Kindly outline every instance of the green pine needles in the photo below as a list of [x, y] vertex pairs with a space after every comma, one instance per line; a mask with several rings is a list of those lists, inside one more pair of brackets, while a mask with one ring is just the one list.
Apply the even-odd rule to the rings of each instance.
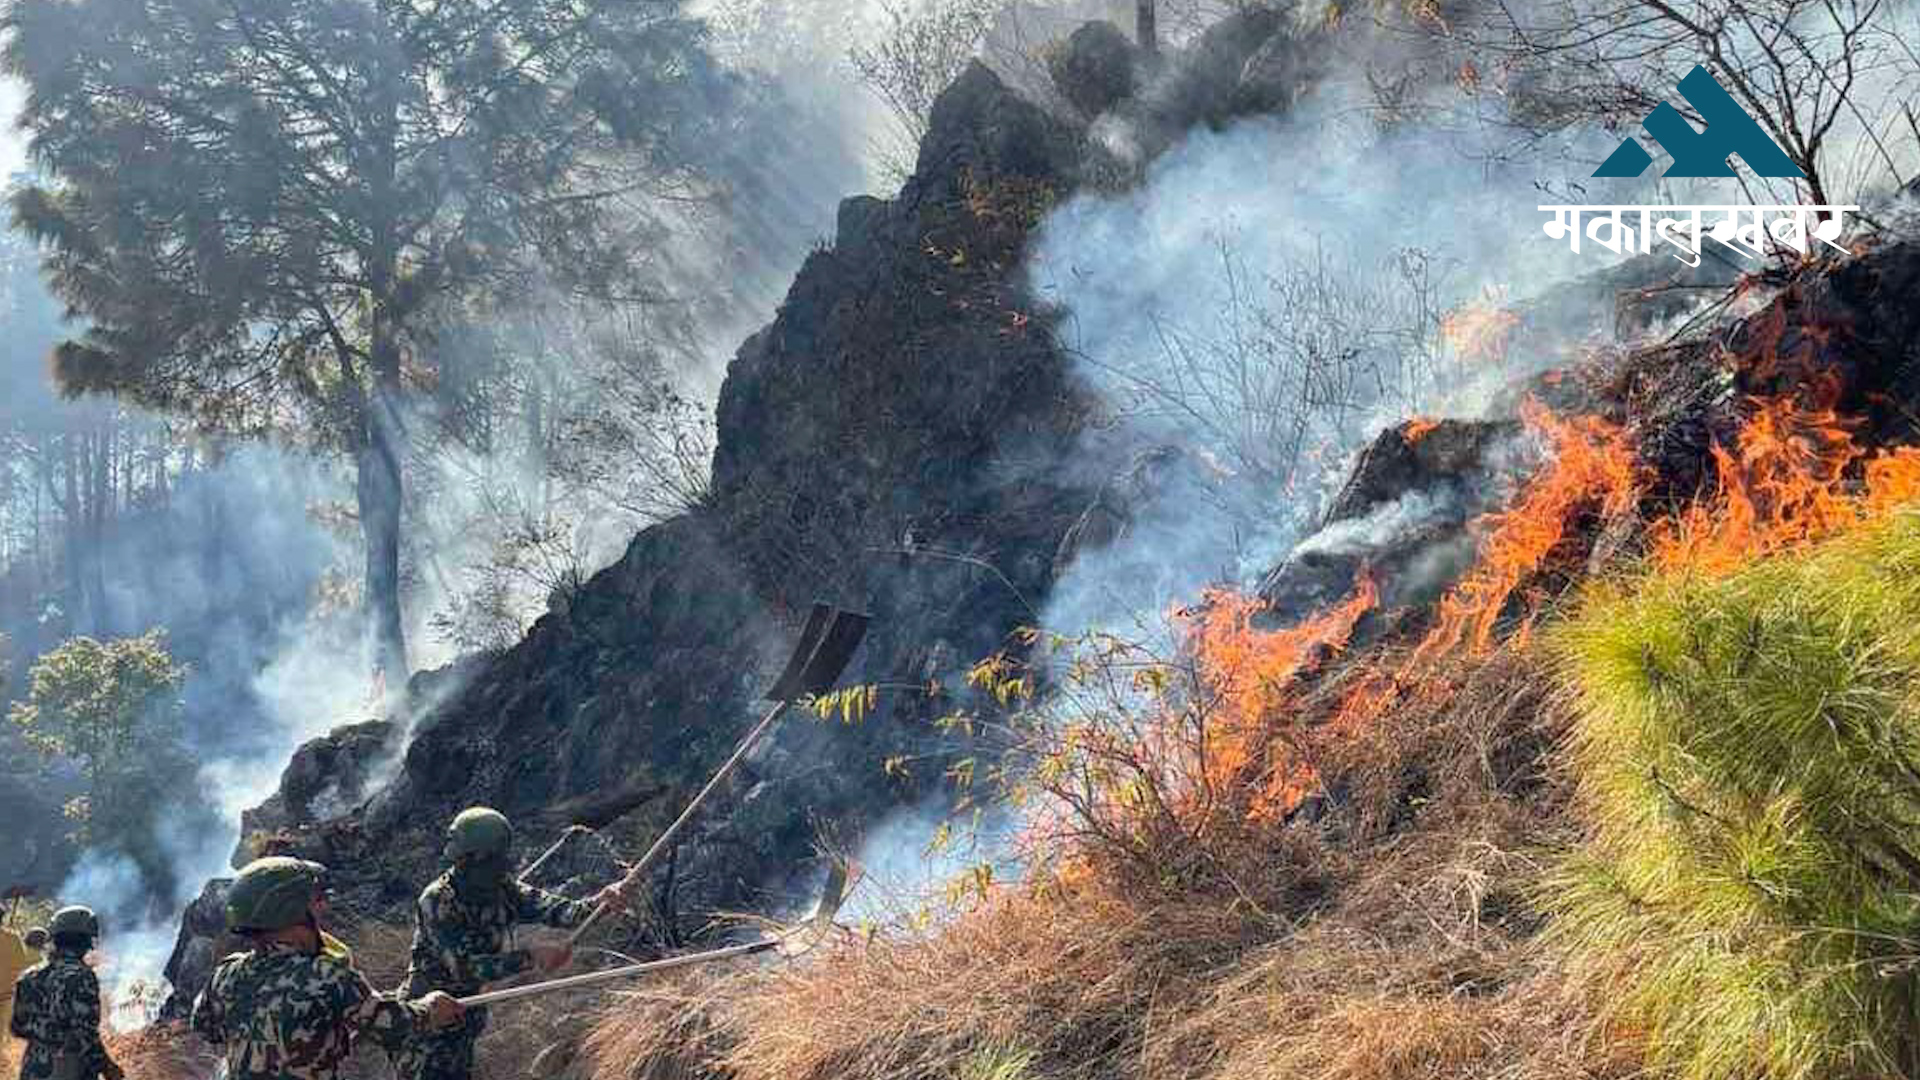
[[1644, 1040], [1651, 1067], [1684, 1080], [1809, 1080], [1920, 1075], [1920, 1013], [1915, 1000], [1920, 934], [1920, 516], [1903, 512], [1801, 552], [1762, 560], [1724, 577], [1676, 572], [1600, 588], [1548, 640], [1578, 697], [1571, 755], [1588, 842], [1545, 880], [1541, 898], [1570, 971], [1599, 994], [1613, 1032]]

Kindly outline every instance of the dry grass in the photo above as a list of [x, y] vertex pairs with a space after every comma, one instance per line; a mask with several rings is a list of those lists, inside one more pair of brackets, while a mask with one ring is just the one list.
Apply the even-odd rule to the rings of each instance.
[[1598, 1044], [1585, 1002], [1568, 996], [1532, 938], [1540, 920], [1526, 905], [1542, 845], [1566, 839], [1565, 787], [1544, 765], [1565, 714], [1536, 656], [1515, 650], [1463, 668], [1453, 680], [1396, 689], [1392, 707], [1345, 733], [1331, 717], [1365, 679], [1398, 668], [1398, 657], [1379, 654], [1353, 660], [1299, 704], [1324, 718], [1315, 751], [1333, 806], [1319, 821], [1269, 830], [1230, 874], [1238, 895], [1141, 892], [1089, 869], [1048, 890], [1006, 889], [933, 935], [849, 938], [804, 964], [706, 976], [637, 989], [603, 1010], [574, 1074], [599, 1080], [898, 1080], [1140, 1077], [1144, 1080], [1341, 1080], [1449, 1077], [1556, 1080], [1627, 1075], [1635, 1066], [1631, 1047]]
[[204, 1042], [176, 1025], [156, 1025], [138, 1031], [107, 1036], [106, 1041], [109, 1054], [123, 1069], [130, 1080], [200, 1080], [213, 1075], [221, 1056]]
[[1631, 1048], [1597, 1040], [1586, 1001], [1565, 992], [1556, 969], [1531, 938], [1533, 916], [1517, 904], [1519, 887], [1538, 871], [1531, 850], [1537, 818], [1485, 805], [1445, 823], [1428, 823], [1408, 833], [1351, 885], [1337, 906], [1292, 937], [1252, 955], [1180, 1029], [1161, 1037], [1188, 1041], [1202, 1050], [1161, 1075], [1258, 1080], [1348, 1080], [1428, 1077], [1548, 1080], [1630, 1075], [1638, 1065]]

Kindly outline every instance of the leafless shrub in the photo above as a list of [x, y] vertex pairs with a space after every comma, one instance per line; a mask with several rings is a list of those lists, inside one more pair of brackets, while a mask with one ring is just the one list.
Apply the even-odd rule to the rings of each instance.
[[1556, 0], [1541, 4], [1496, 6], [1483, 23], [1460, 28], [1469, 46], [1496, 60], [1512, 118], [1535, 132], [1550, 132], [1577, 123], [1598, 121], [1614, 131], [1637, 132], [1641, 120], [1658, 104], [1668, 102], [1697, 127], [1704, 122], [1674, 87], [1694, 65], [1703, 63], [1805, 174], [1804, 189], [1816, 203], [1848, 202], [1874, 180], [1904, 185], [1920, 170], [1920, 123], [1907, 103], [1920, 83], [1920, 58], [1912, 44], [1918, 24], [1909, 6], [1881, 0]]
[[880, 0], [879, 6], [888, 24], [872, 45], [857, 45], [847, 53], [856, 76], [886, 104], [898, 125], [897, 144], [878, 148], [885, 167], [902, 178], [911, 173], [914, 154], [927, 129], [934, 101], [972, 61], [1004, 5], [1004, 0], [951, 0], [915, 6], [908, 0]]
[[1156, 317], [1157, 355], [1152, 361], [1120, 365], [1082, 357], [1117, 382], [1131, 415], [1166, 421], [1198, 434], [1238, 472], [1279, 491], [1330, 436], [1390, 406], [1404, 410], [1425, 397], [1441, 372], [1439, 283], [1433, 261], [1422, 251], [1404, 250], [1378, 269], [1349, 265], [1321, 250], [1266, 274], [1251, 271], [1228, 239], [1217, 244], [1225, 301], [1206, 324]]

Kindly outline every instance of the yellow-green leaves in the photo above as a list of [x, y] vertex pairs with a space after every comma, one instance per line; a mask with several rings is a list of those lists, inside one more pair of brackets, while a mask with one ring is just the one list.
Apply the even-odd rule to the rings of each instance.
[[869, 684], [838, 689], [811, 699], [808, 704], [822, 720], [832, 719], [837, 712], [842, 723], [858, 724], [877, 708], [878, 685]]

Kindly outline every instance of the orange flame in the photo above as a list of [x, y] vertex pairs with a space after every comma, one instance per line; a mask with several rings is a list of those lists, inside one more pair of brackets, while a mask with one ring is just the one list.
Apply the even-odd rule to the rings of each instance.
[[1407, 420], [1402, 427], [1400, 433], [1404, 442], [1410, 445], [1417, 443], [1439, 426], [1439, 421], [1424, 417]]
[[1361, 617], [1378, 605], [1379, 591], [1371, 575], [1363, 574], [1353, 593], [1341, 603], [1293, 627], [1269, 631], [1253, 628], [1252, 618], [1263, 609], [1263, 602], [1224, 590], [1209, 591], [1204, 608], [1190, 615], [1186, 635], [1206, 690], [1216, 699], [1219, 729], [1207, 779], [1221, 786], [1255, 783], [1260, 790], [1251, 810], [1254, 814], [1283, 813], [1295, 806], [1315, 782], [1311, 768], [1287, 749], [1283, 731], [1292, 718], [1289, 707], [1296, 679], [1330, 654], [1344, 649]]
[[1387, 671], [1375, 669], [1364, 673], [1355, 686], [1344, 694], [1337, 709], [1331, 727], [1342, 732], [1360, 731], [1373, 717], [1380, 715], [1400, 694], [1402, 687], [1401, 680]]
[[[1612, 516], [1629, 508], [1636, 494], [1636, 470], [1632, 451], [1619, 427], [1595, 417], [1559, 418], [1531, 399], [1522, 406], [1522, 418], [1531, 429], [1548, 439], [1553, 454], [1544, 471], [1530, 481], [1513, 509], [1484, 515], [1475, 525], [1484, 531], [1477, 565], [1438, 603], [1438, 620], [1412, 655], [1413, 666], [1428, 664], [1466, 645], [1475, 653], [1485, 652], [1493, 643], [1496, 625], [1514, 592], [1543, 565], [1567, 535], [1579, 512], [1599, 502], [1602, 515]], [[1522, 621], [1520, 632], [1525, 633], [1533, 617], [1531, 611]]]
[[1751, 400], [1752, 411], [1739, 434], [1734, 452], [1718, 444], [1712, 448], [1719, 489], [1712, 498], [1697, 502], [1655, 533], [1654, 563], [1662, 569], [1691, 568], [1715, 574], [1733, 570], [1762, 555], [1825, 535], [1859, 518], [1860, 505], [1843, 491], [1843, 478], [1849, 466], [1862, 455], [1849, 430], [1853, 425], [1828, 407], [1809, 407], [1790, 396]]
[[[1836, 328], [1819, 324], [1789, 325], [1786, 303], [1775, 303], [1748, 322], [1749, 337], [1736, 363], [1752, 378], [1791, 385], [1789, 393], [1746, 399], [1747, 415], [1731, 449], [1717, 443], [1712, 448], [1718, 490], [1655, 530], [1652, 559], [1662, 569], [1686, 568], [1714, 574], [1733, 570], [1760, 556], [1823, 536], [1860, 518], [1863, 504], [1845, 491], [1845, 477], [1864, 453], [1853, 437], [1859, 421], [1840, 415], [1841, 383], [1833, 371], [1818, 365], [1820, 349], [1832, 341]], [[1895, 481], [1881, 466], [1890, 491]]]
[[1869, 460], [1865, 467], [1866, 492], [1863, 501], [1863, 509], [1870, 515], [1883, 515], [1903, 506], [1920, 502], [1920, 449], [1908, 447]]

